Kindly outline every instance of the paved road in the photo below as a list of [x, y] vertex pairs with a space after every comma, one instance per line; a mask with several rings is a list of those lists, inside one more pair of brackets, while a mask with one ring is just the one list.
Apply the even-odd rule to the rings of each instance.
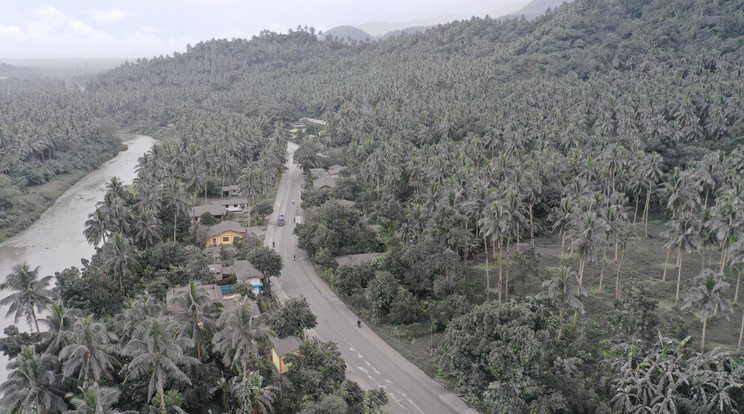
[[[336, 342], [347, 365], [347, 378], [356, 381], [364, 389], [385, 388], [390, 401], [388, 407], [392, 413], [416, 413], [423, 414], [446, 413], [478, 413], [456, 395], [421, 371], [383, 341], [370, 329], [356, 326], [357, 316], [320, 280], [306, 254], [297, 248], [297, 240], [293, 233], [294, 226], [292, 218], [302, 213], [299, 204], [303, 178], [300, 168], [292, 163], [292, 156], [298, 145], [289, 142], [288, 149], [288, 171], [283, 175], [275, 203], [273, 215], [266, 234], [265, 244], [270, 247], [275, 241], [277, 251], [283, 255], [285, 264], [280, 278], [272, 280], [272, 286], [278, 297], [282, 300], [289, 296], [305, 296], [313, 312], [318, 318], [318, 326], [309, 334], [317, 336], [323, 340]], [[283, 214], [287, 222], [286, 226], [276, 226], [277, 214]], [[293, 254], [297, 254], [297, 259], [293, 261]]]

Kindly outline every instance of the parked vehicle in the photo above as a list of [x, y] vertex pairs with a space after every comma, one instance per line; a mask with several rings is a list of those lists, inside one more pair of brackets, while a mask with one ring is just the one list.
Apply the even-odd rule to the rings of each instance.
[[278, 218], [278, 225], [281, 226], [285, 225], [285, 219], [283, 215], [279, 215]]

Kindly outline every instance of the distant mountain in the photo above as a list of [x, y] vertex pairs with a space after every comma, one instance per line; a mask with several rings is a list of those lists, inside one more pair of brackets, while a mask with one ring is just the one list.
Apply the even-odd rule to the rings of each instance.
[[468, 16], [452, 15], [446, 15], [428, 19], [415, 20], [397, 23], [383, 22], [374, 22], [362, 24], [357, 27], [375, 37], [385, 37], [389, 32], [400, 31], [413, 27], [429, 27], [457, 20], [461, 20], [469, 18]]
[[503, 17], [516, 17], [524, 15], [528, 19], [533, 19], [545, 13], [548, 8], [555, 9], [566, 3], [570, 3], [574, 0], [533, 0], [517, 11], [513, 13], [509, 14]]
[[371, 35], [363, 30], [353, 26], [347, 25], [342, 26], [338, 26], [328, 30], [321, 35], [320, 38], [324, 39], [329, 36], [337, 37], [341, 39], [345, 39], [350, 38], [353, 40], [363, 41], [368, 39], [373, 40], [374, 36]]
[[100, 73], [114, 68], [125, 63], [128, 59], [112, 58], [94, 58], [92, 59], [0, 59], [0, 77], [37, 78], [41, 77], [60, 78], [69, 78], [74, 76]]
[[433, 26], [417, 26], [415, 27], [408, 27], [401, 30], [395, 30], [387, 33], [382, 36], [377, 37], [374, 39], [385, 39], [396, 36], [403, 34], [401, 33], [406, 33], [411, 34], [426, 31]]

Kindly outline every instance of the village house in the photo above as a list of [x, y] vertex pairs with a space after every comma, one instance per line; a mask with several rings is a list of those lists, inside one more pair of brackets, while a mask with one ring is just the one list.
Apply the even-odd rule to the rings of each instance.
[[236, 241], [244, 236], [247, 229], [239, 223], [228, 220], [210, 227], [207, 242], [207, 246], [212, 246], [231, 245]]
[[246, 207], [248, 203], [247, 199], [238, 198], [234, 198], [230, 199], [226, 198], [224, 199], [211, 201], [211, 204], [222, 207], [229, 213], [234, 212], [243, 212]]
[[222, 186], [222, 197], [225, 198], [230, 198], [240, 196], [240, 189], [238, 185], [232, 185], [228, 186]]
[[335, 188], [337, 185], [337, 179], [329, 177], [321, 177], [314, 180], [313, 183], [314, 188], [324, 190], [329, 190]]
[[209, 213], [217, 219], [221, 220], [226, 214], [226, 209], [219, 205], [209, 204], [193, 207], [191, 210], [191, 218], [194, 223], [199, 223], [199, 220], [202, 214]]
[[271, 337], [272, 347], [272, 360], [275, 367], [278, 371], [280, 375], [286, 373], [289, 369], [291, 365], [284, 361], [284, 357], [289, 354], [299, 354], [299, 346], [303, 343], [300, 339], [294, 336], [290, 336], [282, 339], [275, 337]]

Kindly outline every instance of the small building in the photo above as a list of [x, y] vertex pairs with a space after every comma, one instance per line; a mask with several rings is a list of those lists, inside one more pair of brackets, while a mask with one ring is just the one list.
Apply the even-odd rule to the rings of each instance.
[[335, 258], [336, 263], [340, 266], [347, 264], [353, 266], [360, 265], [371, 261], [383, 255], [383, 253], [367, 253], [363, 254], [359, 254], [340, 256]]
[[240, 187], [237, 185], [231, 185], [227, 186], [222, 186], [222, 197], [225, 198], [239, 197], [240, 195]]
[[191, 215], [193, 223], [198, 223], [201, 215], [208, 212], [209, 213], [216, 218], [220, 220], [223, 218], [226, 213], [226, 209], [220, 205], [210, 204], [205, 205], [197, 206], [191, 209]]
[[208, 236], [207, 245], [210, 246], [231, 245], [236, 241], [245, 235], [246, 229], [238, 223], [233, 221], [227, 220], [210, 227]]
[[342, 171], [346, 168], [345, 166], [337, 165], [333, 165], [328, 168], [328, 174], [329, 176], [334, 178], [338, 178], [339, 175], [341, 171]]
[[259, 295], [263, 290], [263, 286], [264, 286], [261, 278], [250, 278], [246, 280], [253, 288], [253, 292], [255, 295]]
[[246, 207], [248, 203], [247, 199], [235, 198], [230, 199], [226, 198], [219, 200], [215, 200], [211, 202], [214, 205], [220, 206], [224, 208], [228, 212], [243, 212]]
[[261, 279], [264, 275], [257, 269], [247, 260], [235, 260], [233, 264], [230, 269], [236, 276], [238, 280], [244, 280], [248, 281], [255, 278]]
[[325, 190], [329, 190], [335, 188], [337, 185], [337, 179], [329, 177], [321, 177], [314, 180], [313, 183], [314, 188]]
[[299, 354], [299, 346], [303, 343], [298, 337], [290, 336], [289, 337], [282, 339], [275, 337], [271, 337], [272, 345], [272, 359], [273, 363], [280, 375], [286, 373], [289, 369], [291, 365], [284, 362], [284, 357], [290, 353]]

